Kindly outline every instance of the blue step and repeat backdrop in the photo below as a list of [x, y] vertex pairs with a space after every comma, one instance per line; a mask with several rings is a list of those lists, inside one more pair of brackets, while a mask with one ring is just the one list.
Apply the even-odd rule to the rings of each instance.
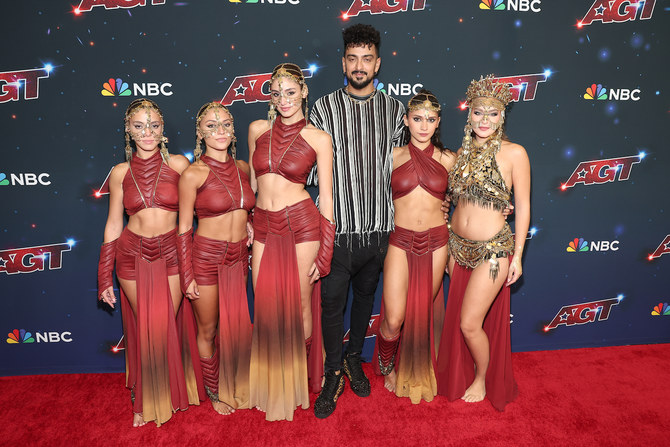
[[[112, 166], [124, 160], [123, 114], [129, 102], [140, 96], [153, 98], [163, 109], [170, 152], [190, 155], [194, 146], [194, 114], [205, 101], [220, 100], [234, 113], [240, 158], [247, 159], [247, 124], [266, 115], [270, 70], [280, 62], [296, 62], [307, 72], [311, 101], [343, 86], [341, 30], [352, 23], [370, 23], [382, 32], [382, 65], [375, 86], [405, 103], [422, 86], [434, 91], [443, 105], [442, 133], [445, 143], [455, 151], [460, 145], [467, 113], [462, 106], [469, 80], [491, 72], [513, 86], [516, 98], [507, 116], [507, 134], [527, 149], [532, 165], [532, 219], [524, 261], [524, 275], [512, 294], [512, 344], [515, 351], [670, 342], [670, 228], [668, 191], [670, 99], [667, 71], [670, 67], [670, 2], [659, 0], [462, 0], [457, 2], [432, 0], [68, 0], [5, 1], [0, 69], [0, 114], [2, 150], [0, 169], [1, 230], [0, 235], [0, 375], [114, 371], [123, 371], [121, 315], [97, 306], [96, 266], [108, 204], [105, 181]], [[372, 336], [365, 347], [369, 358], [373, 341]]]

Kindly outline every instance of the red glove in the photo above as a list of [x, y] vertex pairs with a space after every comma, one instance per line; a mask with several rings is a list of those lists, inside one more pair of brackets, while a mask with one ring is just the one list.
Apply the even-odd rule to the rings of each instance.
[[181, 290], [185, 296], [188, 287], [194, 279], [192, 263], [192, 247], [193, 241], [192, 236], [193, 232], [192, 228], [186, 232], [177, 236], [177, 246], [180, 282]]
[[105, 243], [101, 246], [98, 267], [98, 298], [100, 301], [102, 292], [113, 286], [113, 273], [115, 261], [117, 239], [113, 240], [113, 241]]
[[330, 222], [327, 218], [320, 214], [320, 244], [316, 260], [316, 265], [321, 277], [327, 276], [330, 272], [331, 268], [331, 263], [333, 255], [336, 227], [335, 223]]

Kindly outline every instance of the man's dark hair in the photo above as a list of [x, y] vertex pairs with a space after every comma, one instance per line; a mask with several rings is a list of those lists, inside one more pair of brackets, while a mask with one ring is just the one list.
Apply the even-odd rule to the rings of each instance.
[[373, 26], [364, 24], [355, 24], [345, 29], [342, 34], [343, 35], [344, 49], [345, 50], [351, 47], [364, 46], [368, 47], [373, 46], [375, 47], [377, 54], [379, 57], [380, 41], [380, 33]]

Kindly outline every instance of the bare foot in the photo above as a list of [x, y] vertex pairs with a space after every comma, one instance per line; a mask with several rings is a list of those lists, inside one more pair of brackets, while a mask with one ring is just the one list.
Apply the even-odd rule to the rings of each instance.
[[212, 402], [213, 407], [216, 412], [222, 415], [228, 415], [234, 413], [235, 411], [232, 407], [223, 402], [219, 401], [215, 401], [217, 402]]
[[139, 427], [145, 425], [146, 423], [143, 418], [143, 414], [141, 413], [133, 413], [133, 427]]
[[388, 375], [384, 376], [384, 385], [386, 389], [393, 393], [395, 392], [396, 387], [397, 375], [395, 369], [392, 369], [390, 373]]
[[471, 385], [466, 390], [462, 398], [461, 399], [465, 401], [470, 403], [479, 402], [483, 400], [486, 394], [485, 384], [485, 380], [481, 380], [475, 379]]

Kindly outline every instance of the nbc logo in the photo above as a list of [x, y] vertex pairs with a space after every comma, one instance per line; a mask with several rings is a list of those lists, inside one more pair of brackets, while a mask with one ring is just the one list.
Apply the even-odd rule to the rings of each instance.
[[127, 83], [123, 82], [120, 78], [115, 79], [111, 77], [108, 81], [103, 84], [103, 90], [100, 91], [103, 96], [130, 96], [131, 92]]
[[47, 332], [35, 332], [35, 337], [29, 332], [24, 329], [14, 329], [12, 332], [8, 333], [8, 337], [6, 341], [9, 344], [43, 343], [56, 343], [63, 342], [68, 343], [73, 342], [72, 333], [68, 331], [60, 332], [53, 331]]
[[568, 246], [566, 249], [567, 252], [583, 252], [588, 251], [588, 242], [581, 238], [575, 238], [574, 240], [570, 241]]
[[132, 91], [130, 88], [129, 84], [118, 78], [110, 78], [105, 82], [103, 84], [103, 88], [101, 91], [101, 95], [110, 97], [119, 96], [160, 96], [170, 96], [174, 93], [169, 89], [173, 88], [171, 83], [132, 83]]
[[24, 329], [15, 329], [9, 333], [6, 342], [9, 344], [30, 343], [34, 343], [35, 339], [33, 338], [32, 334]]
[[667, 303], [659, 303], [658, 305], [654, 306], [653, 311], [652, 309], [651, 315], [657, 316], [666, 315], [670, 315], [670, 305]]
[[531, 11], [535, 13], [541, 12], [541, 0], [507, 0], [507, 6], [503, 0], [480, 0], [479, 8], [485, 10], [503, 11], [506, 10], [511, 11], [526, 12]]
[[607, 99], [606, 88], [603, 88], [602, 84], [593, 84], [586, 89], [586, 93], [584, 95], [584, 99], [591, 100], [597, 99], [598, 100], [603, 100]]
[[608, 99], [611, 101], [627, 101], [629, 100], [636, 101], [640, 100], [640, 89], [628, 89], [624, 88], [614, 89], [609, 89], [609, 94], [605, 87], [601, 84], [595, 84], [595, 83], [586, 89], [586, 93], [583, 95], [584, 99], [591, 100], [604, 100]]
[[569, 242], [566, 248], [566, 252], [573, 253], [593, 251], [601, 252], [612, 251], [617, 251], [619, 248], [619, 241], [592, 241], [590, 244], [582, 238], [576, 238]]
[[10, 185], [17, 186], [32, 186], [41, 185], [46, 186], [51, 185], [50, 177], [49, 173], [9, 173], [9, 177], [6, 173], [0, 173], [0, 186], [6, 186]]
[[[375, 78], [374, 83], [376, 89], [390, 95], [402, 96], [406, 96], [415, 95], [423, 88], [423, 84], [417, 83], [418, 84], [402, 83], [393, 83], [385, 84], [376, 79]], [[346, 86], [346, 79], [345, 84]]]
[[491, 10], [505, 10], [505, 5], [502, 0], [482, 0], [479, 6], [480, 9]]

